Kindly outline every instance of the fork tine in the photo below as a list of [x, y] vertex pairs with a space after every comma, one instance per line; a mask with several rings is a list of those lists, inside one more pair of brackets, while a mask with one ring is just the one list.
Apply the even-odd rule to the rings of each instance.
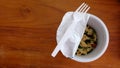
[[83, 3], [79, 6], [75, 12], [79, 12], [86, 13], [90, 8], [85, 2]]
[[81, 9], [77, 12], [82, 12], [83, 9], [84, 11], [84, 9], [87, 5], [88, 4], [84, 4], [82, 8], [81, 6]]
[[90, 8], [89, 6], [86, 10], [86, 11], [83, 12], [86, 13]]
[[79, 6], [75, 12], [78, 12], [80, 9], [85, 3], [86, 2], [83, 3]]
[[78, 12], [85, 12], [85, 11], [88, 7], [87, 3], [84, 8], [83, 6], [83, 9], [80, 11]]

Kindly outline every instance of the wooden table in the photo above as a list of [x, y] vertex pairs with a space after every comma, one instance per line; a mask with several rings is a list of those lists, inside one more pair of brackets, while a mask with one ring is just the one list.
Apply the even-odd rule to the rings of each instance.
[[[120, 68], [120, 19], [120, 0], [0, 0], [0, 68], [106, 68]], [[91, 7], [89, 13], [93, 14], [101, 18], [105, 23], [108, 28], [110, 36], [110, 40], [108, 49], [107, 50], [103, 56], [97, 60], [89, 63], [80, 63], [66, 58], [59, 52], [57, 56], [55, 58], [51, 57], [51, 54], [56, 45], [56, 31], [61, 21], [63, 15], [68, 11], [73, 11], [84, 1], [88, 3]]]

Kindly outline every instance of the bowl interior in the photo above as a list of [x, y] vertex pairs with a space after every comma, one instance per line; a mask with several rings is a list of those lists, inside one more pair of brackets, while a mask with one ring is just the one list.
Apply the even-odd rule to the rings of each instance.
[[105, 51], [108, 45], [109, 39], [108, 31], [105, 25], [102, 20], [101, 20], [97, 17], [93, 15], [90, 14], [90, 17], [88, 21], [88, 25], [95, 29], [95, 30], [97, 34], [97, 45], [95, 49], [90, 53], [88, 55], [82, 56], [76, 56], [72, 59], [80, 62], [88, 62], [93, 61], [97, 59], [101, 56], [102, 56], [102, 55]]

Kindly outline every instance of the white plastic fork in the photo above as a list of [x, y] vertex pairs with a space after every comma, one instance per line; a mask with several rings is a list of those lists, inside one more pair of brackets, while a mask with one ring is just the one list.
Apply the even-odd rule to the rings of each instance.
[[86, 13], [90, 8], [85, 2], [83, 3], [77, 8], [75, 12], [79, 12]]
[[[75, 12], [79, 12], [86, 13], [90, 8], [86, 3], [82, 3], [76, 10]], [[54, 50], [51, 55], [54, 57], [56, 56], [56, 55], [59, 51], [61, 46], [59, 45], [61, 44], [57, 45], [55, 49]], [[63, 41], [63, 40], [62, 39], [62, 41]]]

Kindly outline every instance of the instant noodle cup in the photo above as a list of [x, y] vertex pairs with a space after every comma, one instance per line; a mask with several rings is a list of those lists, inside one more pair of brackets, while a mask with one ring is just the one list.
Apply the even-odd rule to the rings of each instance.
[[90, 54], [78, 56], [77, 55], [74, 57], [70, 59], [72, 59], [79, 62], [90, 62], [95, 60], [101, 57], [105, 52], [108, 46], [109, 40], [109, 34], [108, 30], [106, 26], [102, 20], [96, 16], [91, 14], [88, 15], [90, 15], [87, 25], [91, 26], [96, 32], [97, 36], [97, 44], [95, 48], [93, 49], [94, 50], [89, 53]]

